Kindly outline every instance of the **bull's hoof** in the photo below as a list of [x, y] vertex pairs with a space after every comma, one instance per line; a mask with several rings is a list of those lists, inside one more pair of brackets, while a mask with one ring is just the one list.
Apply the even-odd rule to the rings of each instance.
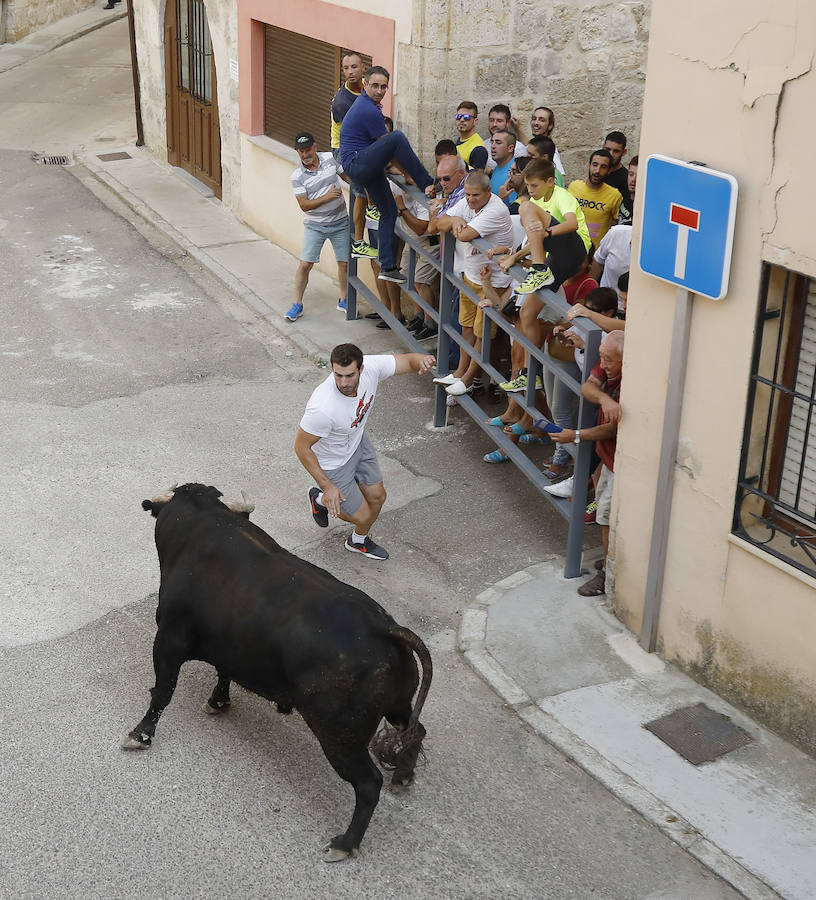
[[332, 863], [341, 861], [351, 857], [356, 857], [359, 852], [358, 848], [347, 850], [335, 847], [331, 843], [324, 848], [323, 855], [323, 861], [327, 863]]
[[121, 744], [121, 749], [126, 750], [133, 750], [146, 749], [151, 745], [152, 741], [150, 736], [141, 732], [133, 732], [126, 735]]
[[413, 771], [409, 772], [401, 771], [397, 770], [392, 777], [390, 785], [390, 789], [392, 793], [400, 793], [406, 790], [414, 783], [415, 777]]
[[210, 715], [216, 715], [225, 712], [230, 706], [230, 701], [220, 701], [213, 705], [211, 703], [208, 699], [203, 706], [204, 712]]

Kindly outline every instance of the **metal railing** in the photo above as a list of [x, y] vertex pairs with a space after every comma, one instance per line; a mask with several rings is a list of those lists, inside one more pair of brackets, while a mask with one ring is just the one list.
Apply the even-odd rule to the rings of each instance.
[[[399, 235], [409, 247], [408, 282], [401, 288], [424, 314], [438, 325], [436, 356], [438, 375], [448, 375], [451, 341], [476, 360], [482, 369], [498, 384], [506, 379], [491, 363], [492, 328], [484, 326], [481, 348], [471, 346], [456, 328], [458, 317], [458, 294], [464, 294], [476, 304], [481, 300], [454, 271], [455, 238], [449, 233], [440, 234], [439, 257], [427, 250], [409, 230]], [[503, 430], [486, 424], [484, 411], [468, 394], [456, 397], [459, 405], [569, 523], [564, 577], [576, 577], [583, 574], [581, 563], [585, 525], [585, 513], [593, 446], [591, 441], [562, 445], [574, 458], [573, 501], [552, 496], [542, 489], [552, 483], [537, 466]], [[567, 373], [546, 351], [534, 345], [496, 310], [487, 306], [483, 311], [486, 321], [492, 322], [529, 353], [528, 384], [523, 400], [517, 392], [513, 397], [521, 408], [536, 420], [546, 418], [535, 406], [536, 382], [545, 369], [579, 398], [576, 428], [587, 428], [595, 425], [597, 406], [583, 399], [580, 383]], [[357, 259], [350, 256], [347, 298], [347, 319], [357, 318], [357, 294], [361, 294], [411, 352], [427, 352], [427, 347], [416, 339], [357, 275]], [[440, 273], [439, 311], [433, 309], [417, 292], [414, 279], [418, 257], [428, 262]], [[586, 341], [581, 381], [586, 380], [597, 361], [603, 331], [588, 319], [576, 318], [572, 323]], [[570, 304], [545, 288], [537, 294], [546, 303], [540, 317], [550, 322], [561, 322], [565, 317]], [[435, 385], [434, 426], [443, 427], [448, 423], [445, 386]], [[394, 182], [426, 206], [430, 203], [423, 193], [395, 177]], [[489, 242], [480, 238], [469, 243], [484, 252], [492, 248]], [[526, 277], [526, 270], [517, 265], [510, 271], [519, 281]]]

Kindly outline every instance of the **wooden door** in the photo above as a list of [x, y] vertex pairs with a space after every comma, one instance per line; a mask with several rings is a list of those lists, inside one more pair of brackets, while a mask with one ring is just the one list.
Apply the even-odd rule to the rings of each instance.
[[217, 196], [221, 198], [221, 162], [220, 133], [214, 60], [208, 23], [203, 0], [167, 0], [164, 32], [165, 46], [165, 85], [166, 93], [168, 158], [171, 164], [183, 168], [212, 189]]

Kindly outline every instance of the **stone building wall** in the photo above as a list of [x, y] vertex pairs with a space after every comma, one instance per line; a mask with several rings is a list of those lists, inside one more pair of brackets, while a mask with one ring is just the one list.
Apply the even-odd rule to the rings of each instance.
[[3, 19], [0, 29], [0, 40], [15, 42], [44, 26], [87, 8], [94, 0], [0, 0], [0, 15]]
[[650, 3], [646, 0], [600, 4], [594, 0], [566, 0], [554, 3], [537, 0], [507, 0], [501, 5], [488, 0], [413, 0], [413, 43], [398, 45], [399, 82], [396, 112], [399, 122], [419, 148], [424, 159], [431, 157], [435, 140], [455, 136], [454, 115], [457, 102], [467, 99], [477, 102], [480, 112], [479, 132], [487, 136], [487, 111], [494, 103], [506, 102], [528, 128], [531, 110], [540, 104], [554, 109], [557, 123], [553, 135], [570, 178], [584, 176], [589, 154], [601, 144], [608, 130], [620, 129], [628, 136], [628, 156], [637, 153], [645, 79]]

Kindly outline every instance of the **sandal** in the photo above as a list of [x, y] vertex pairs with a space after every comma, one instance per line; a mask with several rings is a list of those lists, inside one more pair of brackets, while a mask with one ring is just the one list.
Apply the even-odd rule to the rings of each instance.
[[497, 416], [485, 421], [490, 426], [503, 428], [507, 427], [511, 424], [506, 422], [499, 416]]
[[490, 463], [501, 463], [509, 461], [509, 457], [503, 454], [502, 451], [497, 449], [483, 456], [483, 461]]
[[550, 438], [547, 436], [539, 436], [529, 433], [525, 433], [520, 437], [519, 442], [521, 444], [536, 445], [543, 445], [550, 442]]
[[517, 422], [510, 425], [506, 425], [504, 429], [506, 432], [514, 435], [519, 436], [527, 434], [527, 429], [525, 428]]
[[554, 482], [560, 479], [569, 473], [569, 467], [565, 467], [562, 471], [555, 472], [549, 466], [542, 469], [542, 474], [550, 481]]

